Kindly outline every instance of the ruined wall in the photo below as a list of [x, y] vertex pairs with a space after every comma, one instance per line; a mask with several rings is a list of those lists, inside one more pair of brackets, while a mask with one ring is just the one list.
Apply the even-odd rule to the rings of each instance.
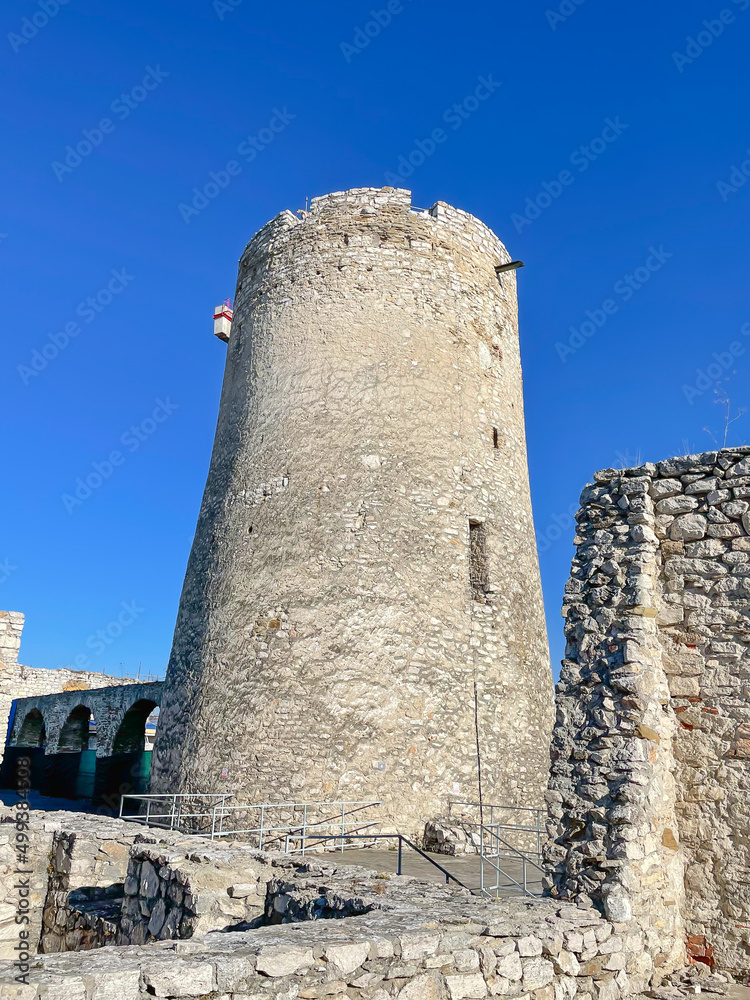
[[285, 211], [254, 236], [242, 256], [215, 447], [179, 612], [156, 743], [152, 789], [233, 792], [250, 800], [384, 799], [384, 815], [416, 834], [427, 817], [444, 809], [450, 794], [476, 795], [473, 682], [478, 679], [485, 799], [530, 806], [539, 804], [546, 783], [552, 690], [528, 485], [514, 272], [497, 275], [494, 268], [510, 258], [502, 244], [479, 220], [440, 202], [428, 212], [412, 211], [409, 191], [359, 189], [315, 199], [304, 222]]
[[750, 969], [750, 667], [750, 447], [674, 459], [629, 470], [605, 470], [583, 491], [578, 519], [577, 551], [565, 600], [567, 647], [559, 686], [549, 797], [553, 843], [548, 848], [555, 893], [568, 899], [583, 893], [602, 903], [609, 917], [632, 915], [643, 926], [653, 959], [666, 965], [676, 960], [675, 947], [686, 947], [691, 957], [737, 971]]
[[12, 702], [17, 699], [59, 692], [116, 686], [129, 683], [128, 681], [89, 671], [75, 671], [64, 668], [54, 670], [24, 666], [18, 663], [18, 658], [25, 615], [19, 612], [0, 611], [0, 763], [2, 759]]
[[[639, 971], [640, 936], [630, 926], [608, 921], [592, 908], [519, 896], [492, 901], [455, 888], [341, 864], [338, 859], [263, 854], [246, 846], [221, 844], [162, 831], [61, 813], [44, 922], [67, 932], [56, 936], [62, 947], [97, 945], [88, 931], [101, 931], [99, 946], [107, 942], [107, 928], [81, 905], [81, 893], [59, 891], [58, 871], [70, 870], [72, 879], [104, 889], [99, 860], [103, 853], [131, 852], [122, 922], [124, 935], [149, 940], [148, 944], [100, 948], [90, 953], [39, 955], [29, 963], [27, 985], [16, 986], [10, 960], [0, 961], [0, 997], [12, 1000], [63, 998], [70, 1000], [144, 1000], [148, 997], [187, 998], [225, 997], [275, 1000], [394, 1000], [459, 1000], [497, 996], [532, 1000], [617, 1000], [646, 985]], [[122, 859], [110, 867], [110, 876], [121, 879]], [[86, 926], [74, 926], [76, 914]]]

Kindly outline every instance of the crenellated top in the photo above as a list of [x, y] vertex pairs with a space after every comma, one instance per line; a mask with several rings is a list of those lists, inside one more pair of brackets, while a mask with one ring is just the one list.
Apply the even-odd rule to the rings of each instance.
[[312, 199], [309, 211], [300, 218], [286, 209], [259, 230], [248, 243], [240, 262], [273, 251], [278, 242], [296, 227], [312, 227], [317, 232], [329, 226], [334, 219], [372, 217], [386, 212], [390, 221], [408, 223], [420, 230], [419, 222], [424, 223], [424, 239], [448, 236], [469, 253], [484, 253], [495, 266], [512, 260], [505, 246], [492, 230], [480, 220], [468, 213], [441, 201], [436, 202], [429, 210], [412, 207], [412, 193], [407, 189], [384, 188], [358, 188], [326, 194]]

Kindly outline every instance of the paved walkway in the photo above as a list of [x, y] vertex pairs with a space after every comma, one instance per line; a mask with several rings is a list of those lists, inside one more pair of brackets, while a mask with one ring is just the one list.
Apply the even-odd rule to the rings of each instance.
[[[435, 866], [440, 866], [473, 891], [478, 891], [480, 884], [480, 864], [478, 855], [451, 856], [431, 853], [427, 855], [434, 864], [404, 845], [402, 856], [402, 874], [441, 884], [446, 883], [446, 875]], [[338, 859], [342, 859], [344, 863], [361, 866], [383, 872], [396, 873], [398, 866], [398, 852], [395, 846], [393, 850], [380, 848], [346, 849], [343, 854], [339, 851], [325, 855]], [[502, 892], [520, 892], [519, 888], [512, 884], [511, 878], [523, 882], [523, 863], [515, 859], [501, 862], [501, 866], [510, 878], [501, 875], [498, 880]], [[530, 891], [541, 892], [540, 873], [530, 863], [527, 867], [527, 884]], [[485, 864], [485, 883], [487, 887], [494, 884], [495, 880], [490, 866]]]

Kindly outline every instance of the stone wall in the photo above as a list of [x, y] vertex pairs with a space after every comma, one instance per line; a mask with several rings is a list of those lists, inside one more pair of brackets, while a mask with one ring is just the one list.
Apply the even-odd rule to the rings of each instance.
[[284, 211], [253, 238], [242, 255], [214, 453], [181, 600], [156, 742], [152, 788], [159, 791], [230, 791], [246, 801], [380, 800], [393, 825], [417, 835], [427, 818], [443, 811], [452, 793], [475, 797], [474, 680], [478, 685], [485, 799], [523, 806], [541, 805], [548, 767], [548, 742], [552, 721], [552, 688], [528, 483], [514, 272], [495, 273], [510, 256], [498, 238], [475, 217], [439, 202], [428, 212], [413, 210], [407, 190], [358, 189], [315, 199], [304, 222]]
[[[392, 1000], [459, 1000], [497, 996], [535, 1000], [617, 1000], [644, 986], [648, 977], [644, 970], [640, 934], [631, 926], [607, 920], [595, 910], [558, 901], [513, 897], [492, 901], [456, 889], [318, 858], [263, 854], [241, 845], [227, 845], [123, 824], [89, 817], [63, 814], [63, 827], [57, 830], [55, 867], [72, 871], [101, 887], [103, 879], [94, 859], [111, 834], [118, 845], [130, 845], [129, 897], [146, 903], [152, 919], [159, 901], [178, 886], [184, 903], [192, 893], [191, 910], [213, 911], [214, 932], [200, 935], [198, 922], [187, 928], [174, 919], [168, 929], [173, 939], [90, 952], [36, 956], [22, 985], [15, 984], [11, 962], [0, 962], [0, 998], [11, 1000], [140, 1000], [145, 997], [287, 1000]], [[238, 930], [239, 905], [248, 899], [262, 926]], [[61, 924], [67, 926], [81, 894], [57, 898]], [[222, 889], [238, 910], [221, 915], [215, 907]], [[123, 867], [119, 858], [109, 873], [119, 880]], [[79, 946], [91, 944], [80, 926]], [[53, 872], [48, 905], [58, 883]]]
[[[76, 905], [68, 906], [69, 893], [83, 888], [107, 890], [119, 882], [121, 890], [127, 870], [130, 847], [141, 832], [139, 827], [116, 819], [79, 813], [27, 811], [28, 825], [21, 832], [28, 837], [28, 849], [21, 864], [17, 853], [16, 822], [18, 809], [0, 804], [0, 959], [16, 958], [12, 950], [18, 943], [19, 925], [15, 920], [22, 898], [28, 898], [29, 938], [31, 954], [39, 949], [49, 952], [81, 947], [86, 942], [73, 914]], [[20, 890], [29, 889], [29, 896], [22, 896]], [[28, 878], [29, 886], [22, 884]]]
[[559, 685], [550, 790], [552, 891], [562, 898], [591, 897], [614, 919], [634, 918], [643, 926], [652, 958], [666, 966], [680, 960], [677, 949], [686, 945], [692, 958], [736, 970], [750, 970], [750, 624], [750, 448], [744, 447], [673, 459], [628, 470], [604, 470], [583, 492], [578, 517], [577, 551], [565, 599], [567, 648]]
[[128, 684], [129, 681], [94, 672], [71, 670], [66, 668], [54, 670], [24, 666], [18, 663], [18, 658], [24, 621], [23, 613], [0, 611], [0, 763], [2, 759], [12, 702], [17, 699], [44, 695], [65, 691], [83, 690]]
[[[46, 753], [51, 755], [63, 752], [74, 752], [81, 747], [72, 741], [66, 742], [66, 725], [74, 709], [82, 707], [90, 711], [96, 722], [98, 757], [110, 757], [115, 751], [115, 742], [127, 713], [140, 703], [143, 707], [143, 721], [160, 702], [163, 682], [130, 683], [102, 687], [89, 690], [77, 689], [57, 693], [18, 698], [15, 717], [8, 741], [8, 746], [20, 746], [19, 739], [24, 721], [29, 713], [35, 710], [41, 713], [44, 720], [46, 735]], [[142, 738], [141, 726], [134, 728], [134, 739]], [[137, 749], [126, 740], [124, 746], [129, 750]]]
[[273, 869], [267, 857], [249, 848], [187, 838], [179, 839], [167, 834], [168, 843], [141, 843], [132, 850], [127, 878], [124, 885], [125, 897], [117, 940], [118, 944], [143, 944], [150, 941], [192, 937], [238, 925], [251, 925], [265, 916], [267, 887], [273, 876]]

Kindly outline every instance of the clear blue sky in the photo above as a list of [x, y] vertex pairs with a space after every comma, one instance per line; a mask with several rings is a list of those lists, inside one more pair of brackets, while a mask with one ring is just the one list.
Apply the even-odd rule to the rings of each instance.
[[[573, 548], [569, 510], [595, 469], [709, 448], [724, 432], [711, 384], [727, 374], [732, 413], [748, 404], [750, 309], [747, 299], [750, 149], [748, 51], [750, 0], [608, 3], [598, 0], [455, 5], [444, 0], [314, 4], [153, 0], [8, 0], [2, 11], [2, 120], [0, 244], [4, 314], [2, 383], [3, 469], [0, 551], [0, 607], [27, 613], [22, 662], [56, 668], [86, 656], [92, 669], [165, 670], [178, 599], [209, 461], [226, 350], [211, 333], [211, 308], [234, 291], [237, 259], [250, 236], [277, 212], [328, 191], [384, 183], [435, 128], [444, 127], [448, 137], [404, 182], [421, 208], [443, 199], [482, 218], [527, 265], [519, 280], [530, 470], [554, 663], [562, 656], [561, 595]], [[102, 484], [78, 504], [75, 483], [93, 473], [99, 462]], [[748, 441], [749, 413], [731, 425], [729, 443]], [[214, 172], [224, 186], [191, 204]], [[471, 99], [482, 76], [495, 90], [480, 103]], [[232, 176], [221, 173], [232, 159], [242, 168]]]

